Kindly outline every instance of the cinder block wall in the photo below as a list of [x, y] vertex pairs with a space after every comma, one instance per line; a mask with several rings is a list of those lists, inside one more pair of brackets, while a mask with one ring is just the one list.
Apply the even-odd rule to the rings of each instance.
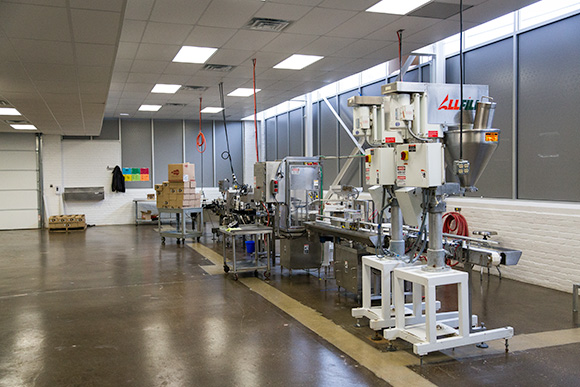
[[[571, 292], [573, 283], [580, 283], [580, 204], [555, 202], [516, 200], [461, 198], [449, 198], [447, 211], [452, 211], [455, 207], [460, 208], [468, 223], [470, 231], [479, 230], [497, 231], [499, 235], [491, 238], [500, 242], [502, 246], [522, 250], [523, 253], [518, 265], [509, 267], [501, 266], [502, 273], [505, 277], [562, 291]], [[493, 269], [492, 274], [498, 274]]]

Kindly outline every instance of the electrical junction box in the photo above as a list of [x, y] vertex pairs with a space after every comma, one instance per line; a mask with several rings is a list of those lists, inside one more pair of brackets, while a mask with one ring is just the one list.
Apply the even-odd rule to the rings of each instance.
[[370, 106], [357, 106], [353, 108], [353, 136], [365, 136], [370, 128], [371, 124], [370, 114], [371, 108]]
[[416, 143], [414, 144], [403, 144], [395, 146], [396, 174], [396, 185], [400, 187], [420, 187], [424, 188], [440, 186], [445, 183], [444, 166], [444, 152], [442, 143]]
[[277, 202], [273, 191], [274, 185], [271, 181], [277, 181], [276, 174], [280, 165], [280, 162], [274, 161], [269, 161], [267, 162], [259, 162], [254, 164], [254, 194], [255, 200], [267, 203], [272, 203]]
[[385, 147], [383, 148], [370, 148], [365, 151], [365, 174], [367, 185], [394, 185], [396, 180], [395, 148], [391, 147]]

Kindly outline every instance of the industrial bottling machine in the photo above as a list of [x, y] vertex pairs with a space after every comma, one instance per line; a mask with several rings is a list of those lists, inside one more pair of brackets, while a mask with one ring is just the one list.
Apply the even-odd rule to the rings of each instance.
[[[422, 355], [434, 351], [498, 339], [509, 339], [513, 334], [513, 327], [486, 330], [473, 328], [477, 323], [477, 316], [471, 316], [468, 283], [468, 273], [450, 268], [446, 263], [450, 259], [462, 262], [468, 267], [474, 264], [487, 265], [491, 262], [506, 264], [516, 264], [522, 252], [498, 247], [480, 239], [444, 235], [442, 217], [446, 210], [445, 197], [475, 190], [475, 186], [499, 142], [500, 130], [491, 127], [494, 104], [488, 96], [488, 86], [464, 85], [462, 101], [460, 85], [397, 82], [382, 86], [382, 96], [372, 97], [356, 96], [349, 99], [349, 104], [353, 109], [353, 134], [366, 140], [372, 147], [365, 150], [365, 177], [368, 184], [373, 186], [379, 209], [379, 236], [386, 232], [380, 228], [386, 212], [390, 212], [390, 224], [386, 227], [389, 241], [388, 246], [376, 245], [376, 255], [362, 257], [362, 307], [353, 309], [353, 317], [369, 317], [373, 329], [384, 329], [384, 336], [388, 339], [400, 338], [413, 343], [415, 353]], [[457, 288], [458, 307], [455, 311], [439, 313], [436, 287], [455, 284]], [[380, 273], [382, 306], [371, 306], [372, 272]], [[445, 160], [450, 175], [456, 182], [447, 182]], [[413, 292], [405, 292], [408, 283]], [[426, 262], [420, 261], [425, 252]]]

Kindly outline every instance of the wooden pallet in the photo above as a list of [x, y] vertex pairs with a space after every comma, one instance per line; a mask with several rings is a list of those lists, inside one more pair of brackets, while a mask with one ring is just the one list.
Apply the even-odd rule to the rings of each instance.
[[65, 233], [72, 232], [81, 232], [85, 231], [87, 227], [85, 223], [85, 225], [81, 227], [76, 226], [74, 227], [56, 228], [49, 228], [49, 231], [52, 232], [58, 232], [62, 233], [67, 232]]

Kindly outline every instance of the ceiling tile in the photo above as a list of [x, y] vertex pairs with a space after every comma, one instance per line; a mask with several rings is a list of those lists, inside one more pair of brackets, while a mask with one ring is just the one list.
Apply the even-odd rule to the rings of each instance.
[[291, 53], [282, 53], [266, 52], [260, 51], [255, 53], [251, 57], [240, 65], [251, 70], [253, 66], [252, 59], [256, 58], [256, 73], [258, 74], [264, 69], [269, 69], [288, 57]]
[[127, 83], [148, 83], [152, 85], [152, 86], [156, 83], [158, 78], [159, 78], [159, 74], [151, 73], [129, 73], [127, 80]]
[[157, 60], [170, 62], [180, 50], [181, 46], [177, 45], [161, 44], [157, 44], [141, 43], [139, 46], [134, 59], [153, 60]]
[[201, 69], [204, 66], [200, 64], [178, 63], [169, 63], [164, 70], [164, 74], [183, 75], [191, 75], [195, 73]]
[[143, 36], [144, 31], [147, 23], [145, 21], [133, 20], [124, 20], [120, 40], [122, 42], [140, 42]]
[[40, 80], [48, 80], [65, 81], [69, 80], [76, 81], [76, 70], [75, 66], [70, 65], [54, 64], [47, 64], [29, 63], [24, 65], [28, 74], [33, 81]]
[[259, 10], [254, 16], [255, 17], [269, 18], [287, 20], [291, 21], [295, 21], [305, 16], [308, 12], [312, 10], [311, 6], [285, 4], [266, 2]]
[[144, 93], [144, 97], [150, 93], [153, 87], [153, 83], [126, 83], [123, 91], [130, 92], [135, 92]]
[[[459, 32], [459, 23], [454, 21], [448, 20], [441, 20], [441, 21], [407, 37], [408, 41], [418, 43], [422, 46], [430, 44], [445, 38], [449, 36], [449, 31], [456, 29], [457, 33]], [[468, 29], [474, 26], [474, 23], [470, 23], [464, 22], [464, 28]], [[409, 52], [409, 49], [404, 51]]]
[[35, 92], [35, 88], [34, 83], [27, 78], [23, 79], [12, 78], [8, 77], [0, 77], [0, 89], [3, 93], [10, 92], [19, 92], [17, 91], [26, 92], [31, 92], [29, 93]]
[[435, 19], [425, 18], [407, 16], [403, 16], [392, 22], [366, 37], [367, 39], [376, 40], [397, 41], [397, 31], [403, 28], [403, 41], [405, 41], [406, 37], [412, 34], [422, 30], [434, 24], [439, 20]]
[[192, 25], [166, 23], [148, 22], [143, 35], [142, 42], [146, 43], [169, 44], [174, 44], [181, 45], [185, 39], [190, 33], [192, 29]]
[[159, 22], [187, 24], [194, 25], [207, 7], [211, 0], [156, 0], [151, 15], [150, 20]]
[[112, 45], [88, 44], [82, 43], [77, 43], [75, 46], [77, 64], [80, 65], [113, 66], [116, 52], [116, 47]]
[[[89, 11], [81, 9], [71, 9], [73, 32], [75, 42], [106, 44], [117, 44], [117, 38], [119, 34], [121, 14], [115, 12], [95, 11]], [[105, 28], [102, 26], [108, 26]]]
[[46, 41], [33, 40], [11, 39], [19, 59], [23, 62], [36, 63], [49, 63], [74, 64], [74, 57], [72, 43], [68, 42]]
[[369, 8], [380, 0], [355, 0], [357, 1], [349, 0], [324, 0], [318, 5], [319, 7], [328, 8], [338, 9], [359, 11], [363, 11]]
[[138, 43], [120, 42], [117, 50], [116, 59], [119, 60], [119, 59], [132, 60], [134, 59], [140, 46]]
[[199, 26], [195, 26], [193, 30], [183, 43], [185, 45], [189, 45], [207, 47], [220, 47], [224, 44], [236, 33], [237, 29], [211, 27]]
[[115, 72], [126, 72], [130, 71], [133, 61], [132, 59], [119, 59], [118, 56], [115, 62], [114, 71]]
[[318, 35], [323, 35], [327, 33], [357, 14], [353, 11], [337, 10], [323, 8], [315, 8], [305, 16], [287, 28], [286, 31], [288, 32]]
[[390, 15], [375, 13], [362, 12], [346, 21], [328, 33], [328, 36], [333, 36], [351, 38], [362, 38], [379, 29], [383, 26], [396, 21], [399, 17], [394, 15]]
[[38, 91], [42, 94], [47, 92], [52, 93], [59, 93], [68, 95], [72, 94], [76, 96], [76, 100], [78, 100], [79, 83], [75, 82], [51, 81], [36, 81], [35, 84]]
[[363, 57], [369, 55], [383, 47], [387, 46], [386, 42], [381, 41], [360, 39], [347, 47], [332, 54], [333, 56], [349, 58], [358, 58]]
[[333, 37], [325, 37], [327, 36], [319, 38], [312, 43], [305, 47], [299, 50], [298, 53], [303, 54], [319, 55], [326, 56], [331, 55], [335, 52], [347, 47], [357, 41], [354, 39], [343, 38]]
[[70, 8], [78, 8], [99, 10], [119, 12], [122, 12], [125, 6], [125, 0], [100, 0], [96, 1], [92, 0], [69, 0]]
[[282, 33], [261, 49], [262, 51], [291, 54], [297, 52], [318, 38], [314, 35], [306, 35], [286, 33]]
[[125, 12], [125, 19], [138, 20], [148, 20], [152, 10], [155, 0], [127, 0], [127, 4]]
[[209, 59], [208, 63], [217, 64], [234, 65], [238, 65], [240, 64], [249, 58], [254, 54], [254, 51], [241, 50], [233, 49], [220, 49]]
[[205, 26], [236, 28], [241, 28], [249, 21], [254, 14], [263, 4], [261, 1], [249, 0], [213, 0], [199, 20], [197, 24]]
[[227, 48], [233, 48], [241, 50], [248, 50], [255, 51], [259, 50], [281, 34], [273, 32], [253, 31], [245, 30], [240, 30], [222, 47]]
[[157, 83], [168, 84], [173, 84], [186, 85], [190, 77], [189, 75], [167, 74], [161, 74], [158, 80], [157, 79]]
[[8, 37], [27, 39], [70, 41], [71, 39], [67, 10], [64, 8], [20, 4], [0, 2], [0, 25]]
[[340, 70], [344, 66], [356, 60], [353, 58], [327, 57], [326, 57], [321, 60], [309, 66], [308, 65], [308, 70], [314, 70], [327, 71]]
[[89, 66], [79, 66], [77, 70], [78, 78], [79, 82], [90, 82], [88, 81], [96, 82], [100, 82], [104, 84], [109, 84], [111, 76], [111, 70], [109, 67]]
[[131, 72], [144, 73], [162, 73], [169, 63], [165, 61], [161, 61], [139, 60], [134, 60], [131, 68]]
[[320, 4], [323, 0], [275, 0], [277, 4], [278, 3], [289, 4], [299, 5], [316, 6]]

